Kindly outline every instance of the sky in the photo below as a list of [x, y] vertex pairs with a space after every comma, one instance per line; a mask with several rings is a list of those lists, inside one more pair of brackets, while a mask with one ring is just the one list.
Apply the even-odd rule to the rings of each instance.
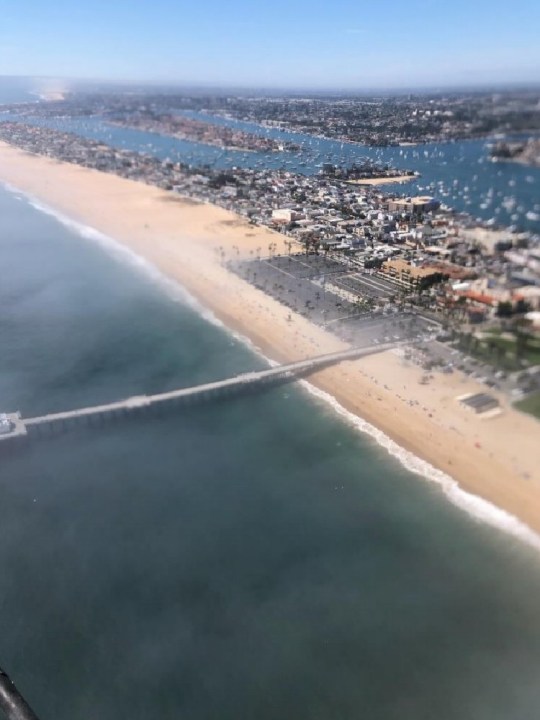
[[0, 0], [0, 75], [50, 76], [68, 78], [262, 88], [319, 89], [382, 89], [540, 83], [540, 0], [269, 0]]

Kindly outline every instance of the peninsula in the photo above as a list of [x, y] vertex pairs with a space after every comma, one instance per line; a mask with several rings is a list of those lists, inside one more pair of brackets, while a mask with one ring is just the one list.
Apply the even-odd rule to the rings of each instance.
[[280, 142], [271, 138], [245, 132], [241, 130], [209, 123], [179, 115], [161, 114], [150, 112], [122, 113], [115, 111], [110, 120], [113, 124], [161, 134], [177, 138], [206, 144], [224, 149], [231, 150], [268, 153], [285, 151], [290, 152], [298, 152], [300, 146], [291, 142]]

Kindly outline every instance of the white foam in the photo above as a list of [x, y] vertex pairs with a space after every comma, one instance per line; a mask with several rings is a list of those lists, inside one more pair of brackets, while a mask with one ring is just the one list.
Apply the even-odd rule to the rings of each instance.
[[[22, 194], [31, 206], [43, 213], [54, 218], [63, 225], [80, 236], [97, 244], [116, 260], [133, 268], [164, 289], [169, 297], [189, 306], [209, 321], [218, 326], [225, 328], [224, 324], [212, 313], [198, 302], [182, 285], [168, 277], [143, 258], [135, 253], [126, 246], [96, 229], [78, 222], [66, 216], [27, 193]], [[4, 187], [21, 200], [21, 191], [3, 182]]]
[[480, 497], [466, 491], [450, 476], [400, 446], [380, 430], [365, 420], [348, 411], [331, 395], [315, 387], [305, 380], [300, 380], [301, 385], [311, 394], [331, 406], [333, 410], [349, 424], [361, 432], [368, 435], [403, 465], [408, 470], [439, 486], [449, 501], [476, 520], [503, 531], [540, 552], [540, 536], [514, 516]]
[[[350, 425], [360, 432], [369, 436], [395, 458], [408, 470], [439, 486], [448, 500], [476, 520], [501, 530], [536, 550], [540, 551], [540, 536], [514, 516], [485, 500], [462, 489], [453, 478], [400, 446], [379, 429], [347, 410], [331, 395], [317, 388], [306, 380], [300, 380], [300, 384], [312, 395], [329, 406]], [[147, 261], [119, 242], [93, 228], [73, 220], [26, 193], [22, 193], [34, 208], [56, 219], [62, 224], [86, 239], [96, 242], [114, 258], [131, 266], [164, 289], [169, 297], [188, 306], [209, 322], [227, 332], [272, 366], [279, 364], [265, 356], [261, 350], [248, 338], [228, 328], [209, 310], [201, 304], [179, 283], [169, 278]], [[19, 198], [22, 191], [3, 182], [4, 187]]]

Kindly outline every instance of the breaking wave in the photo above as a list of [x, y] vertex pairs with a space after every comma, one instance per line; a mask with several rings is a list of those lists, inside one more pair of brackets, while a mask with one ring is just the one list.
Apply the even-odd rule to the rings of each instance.
[[365, 420], [344, 408], [333, 396], [317, 388], [305, 380], [300, 380], [301, 385], [313, 396], [331, 406], [333, 410], [351, 426], [360, 432], [369, 436], [392, 456], [397, 459], [404, 468], [413, 473], [421, 476], [426, 480], [439, 486], [443, 493], [450, 502], [476, 520], [503, 531], [535, 549], [540, 551], [540, 535], [536, 533], [524, 523], [511, 514], [478, 496], [466, 491], [450, 476], [402, 447], [383, 432]]

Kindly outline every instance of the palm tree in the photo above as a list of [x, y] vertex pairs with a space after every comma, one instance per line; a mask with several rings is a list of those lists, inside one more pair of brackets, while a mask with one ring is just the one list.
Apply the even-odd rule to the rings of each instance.
[[529, 320], [521, 319], [515, 323], [514, 330], [514, 334], [516, 339], [515, 346], [515, 353], [516, 361], [519, 362], [526, 354], [528, 348], [529, 334], [527, 330], [530, 324]]

